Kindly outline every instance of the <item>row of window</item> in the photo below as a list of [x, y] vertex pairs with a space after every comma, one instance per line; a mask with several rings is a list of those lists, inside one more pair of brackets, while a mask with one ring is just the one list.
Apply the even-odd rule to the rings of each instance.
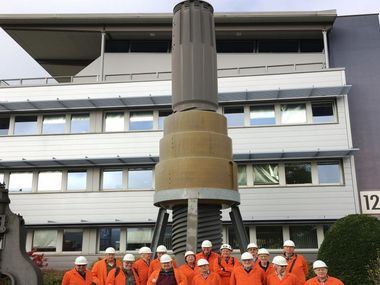
[[[84, 170], [62, 170], [40, 171], [26, 171], [8, 172], [10, 174], [0, 173], [0, 182], [3, 183], [5, 182], [10, 192], [28, 192], [63, 191], [85, 191], [89, 188], [88, 183], [94, 175], [96, 171], [83, 169]], [[120, 190], [124, 189], [149, 190], [153, 189], [153, 170], [150, 168], [123, 168], [118, 169], [101, 169], [100, 189], [105, 190]]]
[[[304, 124], [337, 123], [337, 114], [334, 102], [327, 102], [305, 102], [282, 104], [282, 103], [245, 106], [227, 106], [223, 107], [223, 112], [227, 119], [228, 127], [247, 126], [266, 126], [275, 125]], [[46, 134], [81, 133], [87, 133], [93, 131], [91, 127], [91, 118], [90, 113], [81, 113], [79, 114], [30, 115], [4, 116], [0, 118], [0, 135], [23, 135]], [[103, 132], [111, 132], [163, 129], [164, 119], [172, 112], [168, 110], [160, 110], [158, 111], [121, 111], [105, 112], [103, 119]]]
[[[264, 53], [273, 52], [277, 53], [286, 52], [322, 52], [324, 47], [322, 38], [320, 39], [271, 39], [249, 40], [216, 40], [216, 49], [218, 53]], [[143, 52], [166, 53], [171, 52], [171, 40], [107, 40], [106, 45], [106, 52], [116, 53], [119, 52]]]
[[[8, 186], [10, 192], [78, 191], [84, 191], [88, 190], [88, 181], [92, 181], [96, 171], [100, 171], [100, 178], [99, 185], [101, 190], [121, 190], [125, 189], [140, 190], [150, 190], [154, 188], [153, 181], [154, 172], [152, 168], [121, 168], [119, 169], [106, 169], [60, 170], [38, 171], [12, 171], [5, 173], [0, 173], [0, 182], [5, 182]], [[274, 186], [315, 184], [316, 185], [338, 185], [343, 184], [343, 175], [340, 161], [300, 161], [295, 162], [279, 162], [238, 165], [238, 180], [239, 186], [261, 186], [270, 185]]]
[[263, 126], [276, 125], [299, 124], [314, 124], [333, 123], [337, 122], [337, 114], [334, 102], [300, 102], [302, 103], [280, 104], [282, 103], [248, 106], [238, 106], [224, 107], [223, 112], [227, 119], [228, 127], [251, 126]]
[[248, 165], [238, 165], [238, 180], [239, 186], [253, 186], [276, 185], [293, 185], [314, 184], [318, 185], [329, 184], [342, 184], [343, 180], [342, 169], [339, 161], [310, 161], [306, 162], [302, 162], [268, 163]]
[[[283, 241], [289, 239], [293, 240], [298, 248], [308, 249], [309, 248], [316, 249], [321, 241], [318, 241], [318, 231], [320, 231], [319, 235], [324, 234], [330, 226], [326, 225], [291, 225], [287, 226], [275, 225], [260, 225], [246, 227], [247, 237], [252, 241], [257, 241], [258, 246], [270, 249], [278, 249], [282, 248]], [[108, 247], [114, 247], [117, 251], [136, 250], [143, 246], [150, 246], [153, 234], [153, 227], [104, 227], [97, 229], [97, 252], [103, 251]], [[33, 230], [32, 247], [38, 251], [45, 252], [59, 252], [82, 251], [83, 245], [83, 229], [40, 229], [38, 230]], [[224, 240], [237, 250], [238, 247], [237, 240], [232, 226], [226, 226], [224, 229]], [[170, 251], [172, 247], [171, 242], [171, 226], [168, 226], [164, 238], [164, 243]]]

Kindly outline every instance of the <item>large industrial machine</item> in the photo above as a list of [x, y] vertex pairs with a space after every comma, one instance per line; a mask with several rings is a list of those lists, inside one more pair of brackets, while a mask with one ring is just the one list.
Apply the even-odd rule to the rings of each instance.
[[13, 213], [9, 208], [10, 200], [8, 195], [8, 191], [3, 184], [0, 183], [0, 273], [8, 277], [12, 285], [38, 285], [43, 284], [41, 270], [37, 268], [25, 251], [26, 245], [26, 231], [24, 227], [24, 221], [22, 217]]
[[155, 169], [155, 184], [156, 190], [153, 203], [160, 208], [152, 244], [153, 251], [161, 241], [168, 219], [167, 209], [172, 210], [172, 245], [177, 261], [183, 260], [183, 255], [186, 250], [197, 251], [200, 247], [201, 242], [206, 239], [212, 241], [213, 249], [219, 249], [222, 242], [222, 231], [221, 210], [225, 208], [231, 208], [230, 216], [237, 235], [241, 251], [245, 250], [247, 239], [238, 206], [240, 202], [237, 181], [237, 166], [232, 160], [232, 142], [227, 133], [227, 124], [225, 116], [217, 113], [218, 103], [217, 80], [217, 66], [213, 9], [211, 5], [205, 2], [197, 0], [189, 0], [177, 4], [174, 9], [172, 37], [172, 104], [173, 114], [166, 118], [164, 126], [164, 136], [160, 142], [160, 160]]

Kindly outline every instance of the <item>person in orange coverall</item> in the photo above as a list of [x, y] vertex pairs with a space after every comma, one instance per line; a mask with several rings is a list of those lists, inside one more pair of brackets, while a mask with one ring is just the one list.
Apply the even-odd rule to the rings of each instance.
[[139, 279], [136, 272], [135, 271], [132, 267], [135, 260], [135, 257], [131, 254], [127, 254], [123, 257], [123, 261], [121, 269], [118, 267], [111, 270], [108, 274], [106, 281], [106, 285], [142, 285], [140, 284], [139, 283]]
[[218, 260], [219, 255], [216, 253], [212, 251], [212, 245], [211, 241], [208, 240], [204, 240], [201, 245], [201, 252], [197, 253], [196, 256], [196, 260], [205, 259], [208, 261], [211, 266], [210, 265], [210, 270], [213, 271], [212, 265], [217, 258]]
[[133, 267], [135, 270], [138, 276], [138, 282], [142, 285], [146, 285], [149, 275], [149, 269], [152, 252], [150, 248], [146, 247], [143, 247], [139, 249], [139, 253], [141, 258], [136, 261], [133, 265]]
[[186, 277], [179, 269], [173, 268], [173, 260], [170, 255], [166, 254], [165, 254], [160, 257], [161, 269], [156, 270], [149, 276], [148, 281], [146, 285], [187, 285], [187, 281]]
[[61, 284], [64, 285], [94, 285], [91, 271], [87, 270], [87, 263], [88, 265], [87, 259], [83, 256], [78, 256], [75, 260], [74, 264], [74, 268], [70, 270], [65, 273]]
[[233, 271], [230, 280], [230, 285], [265, 285], [265, 274], [262, 269], [257, 266], [255, 266], [254, 259], [251, 253], [245, 251], [241, 256], [242, 265], [237, 266]]
[[210, 271], [209, 262], [205, 259], [200, 259], [197, 261], [197, 265], [199, 269], [199, 271], [193, 278], [192, 285], [221, 285], [221, 279], [217, 273], [213, 272]]
[[218, 273], [221, 278], [222, 282], [222, 285], [229, 285], [231, 274], [235, 267], [239, 266], [239, 261], [235, 258], [231, 256], [232, 251], [232, 247], [228, 244], [222, 244], [220, 251], [221, 255], [216, 259], [212, 265], [212, 271], [216, 273]]
[[336, 278], [332, 277], [328, 275], [328, 268], [326, 264], [322, 261], [318, 260], [313, 263], [313, 269], [316, 276], [306, 281], [305, 285], [344, 285], [344, 283], [340, 280]]
[[286, 269], [288, 265], [286, 259], [282, 256], [275, 256], [272, 261], [274, 269], [274, 270], [275, 271], [268, 275], [266, 280], [267, 284], [268, 285], [303, 285], [304, 283], [299, 280], [294, 273], [288, 273]]
[[102, 259], [96, 262], [93, 266], [91, 272], [92, 270], [93, 278], [93, 282], [98, 285], [105, 285], [108, 273], [113, 269], [117, 267], [121, 267], [121, 262], [115, 258], [115, 249], [111, 247], [107, 247], [105, 251], [105, 258]]
[[269, 262], [269, 251], [264, 248], [262, 248], [258, 250], [258, 255], [259, 259], [257, 263], [258, 268], [260, 268], [264, 271], [265, 275], [266, 276], [274, 272], [273, 264]]
[[290, 240], [286, 240], [283, 245], [283, 256], [286, 258], [288, 265], [286, 269], [286, 272], [293, 273], [301, 282], [303, 284], [305, 283], [307, 274], [308, 274], [308, 265], [306, 259], [301, 255], [295, 253], [295, 244], [294, 242]]
[[187, 280], [187, 284], [190, 285], [192, 284], [192, 281], [195, 274], [198, 273], [199, 270], [195, 262], [195, 256], [194, 252], [190, 251], [187, 251], [185, 254], [185, 264], [179, 267], [179, 270], [186, 276]]
[[[151, 261], [151, 262], [149, 266], [149, 271], [148, 275], [150, 276], [152, 272], [158, 269], [161, 269], [160, 258], [163, 255], [167, 253], [167, 248], [163, 245], [159, 245], [156, 250], [157, 256], [157, 258]], [[176, 264], [175, 260], [173, 260], [173, 267], [175, 268], [177, 267]]]

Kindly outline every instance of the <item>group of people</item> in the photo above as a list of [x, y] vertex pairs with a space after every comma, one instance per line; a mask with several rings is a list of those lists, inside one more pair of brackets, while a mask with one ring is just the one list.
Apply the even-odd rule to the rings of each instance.
[[178, 267], [176, 263], [168, 253], [166, 247], [161, 245], [156, 248], [157, 258], [152, 260], [152, 250], [146, 246], [139, 249], [140, 258], [136, 260], [133, 254], [126, 254], [121, 262], [115, 258], [115, 250], [111, 247], [106, 249], [105, 258], [98, 261], [94, 264], [91, 270], [87, 269], [87, 260], [84, 256], [80, 256], [75, 259], [74, 268], [66, 272], [62, 281], [62, 285], [185, 285], [344, 285], [342, 281], [328, 275], [328, 267], [323, 261], [318, 260], [313, 263], [313, 269], [316, 276], [306, 281], [308, 270], [307, 262], [303, 256], [295, 253], [295, 243], [289, 239], [283, 243], [283, 254], [274, 257], [271, 263], [269, 259], [269, 251], [264, 248], [260, 248], [254, 243], [250, 243], [247, 247], [247, 251], [241, 255], [241, 261], [232, 256], [232, 247], [228, 244], [222, 244], [219, 254], [212, 251], [212, 243], [208, 240], [204, 240], [201, 245], [202, 251], [196, 254], [189, 250], [184, 255], [185, 263]]

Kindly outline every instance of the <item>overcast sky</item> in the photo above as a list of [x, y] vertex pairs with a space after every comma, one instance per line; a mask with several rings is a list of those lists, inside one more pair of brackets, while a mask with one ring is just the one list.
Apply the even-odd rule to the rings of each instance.
[[[175, 0], [0, 0], [0, 14], [18, 14], [25, 13], [29, 14], [38, 13], [52, 13], [56, 14], [63, 13], [140, 13], [171, 12], [174, 5], [181, 1]], [[216, 12], [248, 12], [271, 11], [308, 11], [336, 9], [339, 16], [340, 15], [367, 14], [380, 13], [380, 0], [210, 0], [209, 3], [212, 4]], [[30, 77], [47, 76], [46, 72], [2, 30], [0, 28], [0, 79], [13, 78]]]

